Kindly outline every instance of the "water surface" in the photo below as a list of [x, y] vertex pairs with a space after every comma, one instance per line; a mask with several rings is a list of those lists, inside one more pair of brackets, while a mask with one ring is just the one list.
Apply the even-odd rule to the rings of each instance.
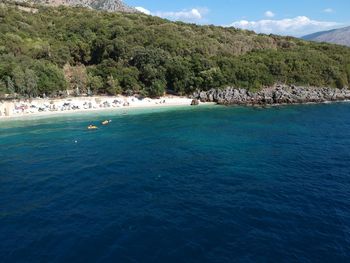
[[[338, 104], [306, 105], [266, 108], [208, 107], [172, 109], [136, 110], [125, 115], [121, 112], [80, 114], [69, 116], [0, 122], [0, 262], [350, 262], [350, 104]], [[112, 124], [95, 131], [87, 131], [86, 126], [93, 122], [97, 124], [104, 119], [112, 119]]]

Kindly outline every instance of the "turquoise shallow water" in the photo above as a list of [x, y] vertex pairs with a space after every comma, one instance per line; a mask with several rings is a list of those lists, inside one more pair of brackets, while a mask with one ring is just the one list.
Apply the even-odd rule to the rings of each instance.
[[[214, 106], [210, 107], [146, 110], [136, 110], [124, 115], [120, 112], [82, 114], [69, 116], [0, 122], [0, 262], [350, 262], [350, 103], [332, 104], [287, 106], [263, 109]], [[112, 118], [111, 126], [88, 132], [85, 127], [93, 120], [99, 121]]]

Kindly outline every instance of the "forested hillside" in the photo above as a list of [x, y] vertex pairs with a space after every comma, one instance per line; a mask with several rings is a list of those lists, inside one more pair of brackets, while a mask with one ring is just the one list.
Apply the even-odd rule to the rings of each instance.
[[252, 32], [213, 26], [201, 26], [170, 21], [141, 14], [125, 14], [94, 11], [83, 8], [61, 7], [56, 8], [39, 6], [32, 7], [16, 6], [12, 4], [0, 4], [0, 94], [19, 94], [30, 97], [46, 94], [52, 96], [65, 94], [65, 90], [74, 90], [75, 94], [97, 94], [138, 93], [151, 96], [160, 96], [167, 88], [179, 94], [188, 94], [197, 89], [204, 90], [228, 86], [242, 87], [254, 90], [277, 83], [338, 87], [343, 88], [349, 86], [350, 78], [350, 49], [335, 45], [314, 43], [288, 37], [258, 35]]

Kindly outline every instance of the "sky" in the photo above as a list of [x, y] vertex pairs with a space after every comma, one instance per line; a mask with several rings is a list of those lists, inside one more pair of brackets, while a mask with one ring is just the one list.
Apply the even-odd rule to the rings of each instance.
[[223, 26], [232, 26], [240, 28], [252, 30], [261, 33], [300, 36], [320, 31], [343, 27], [350, 25], [350, 0], [175, 0], [171, 1], [165, 0], [124, 0], [125, 3], [138, 8], [142, 12], [176, 21], [181, 21], [200, 24], [211, 24]]

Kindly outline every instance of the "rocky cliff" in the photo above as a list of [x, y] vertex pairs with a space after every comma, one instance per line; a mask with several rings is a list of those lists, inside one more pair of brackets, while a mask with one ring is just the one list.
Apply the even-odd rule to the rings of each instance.
[[138, 12], [136, 9], [131, 7], [127, 5], [121, 0], [15, 0], [12, 2], [23, 2], [39, 4], [47, 5], [52, 6], [66, 5], [67, 6], [80, 6], [98, 10], [102, 10], [112, 12], [116, 12], [133, 13]]
[[193, 98], [205, 102], [214, 102], [227, 105], [233, 104], [242, 105], [261, 105], [284, 104], [292, 104], [313, 102], [318, 103], [329, 101], [339, 101], [350, 100], [350, 90], [346, 89], [326, 88], [304, 87], [277, 85], [276, 86], [264, 89], [257, 92], [251, 92], [245, 89], [238, 89], [230, 87], [223, 89], [212, 89], [208, 91], [196, 92], [193, 94]]

